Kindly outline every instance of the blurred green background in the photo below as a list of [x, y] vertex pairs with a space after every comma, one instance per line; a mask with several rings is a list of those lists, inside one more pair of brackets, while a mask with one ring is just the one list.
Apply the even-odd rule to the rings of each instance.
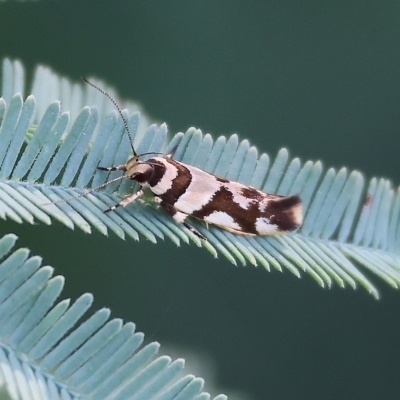
[[[155, 121], [166, 121], [172, 134], [194, 126], [214, 135], [237, 133], [257, 145], [260, 151], [275, 155], [279, 148], [287, 146], [293, 156], [314, 160], [321, 159], [326, 167], [348, 167], [363, 171], [368, 176], [388, 177], [399, 184], [400, 114], [400, 3], [396, 1], [230, 1], [174, 2], [90, 1], [24, 3], [5, 2], [0, 5], [0, 57], [19, 58], [29, 70], [39, 62], [72, 79], [95, 75], [117, 88], [123, 98], [139, 100]], [[177, 248], [169, 242], [152, 245], [144, 241], [136, 242], [74, 232], [57, 224], [51, 227], [19, 225], [1, 221], [0, 234], [15, 232], [20, 236], [19, 245], [29, 247], [68, 279], [65, 296], [75, 298], [85, 291], [95, 293], [95, 307], [110, 306], [114, 316], [136, 321], [138, 329], [148, 334], [148, 339], [196, 350], [213, 358], [218, 388], [227, 392], [241, 391], [251, 399], [400, 399], [400, 294], [373, 277], [381, 293], [381, 300], [376, 301], [363, 290], [322, 289], [306, 275], [300, 281], [289, 273], [266, 272], [261, 268], [232, 266], [223, 258], [214, 260], [206, 251], [187, 245]]]

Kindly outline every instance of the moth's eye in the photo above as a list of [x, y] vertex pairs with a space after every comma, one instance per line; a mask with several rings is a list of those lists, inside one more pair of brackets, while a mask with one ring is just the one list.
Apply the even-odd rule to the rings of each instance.
[[132, 173], [131, 178], [133, 178], [140, 183], [147, 182], [148, 180], [148, 174], [144, 173], [137, 172], [133, 174]]

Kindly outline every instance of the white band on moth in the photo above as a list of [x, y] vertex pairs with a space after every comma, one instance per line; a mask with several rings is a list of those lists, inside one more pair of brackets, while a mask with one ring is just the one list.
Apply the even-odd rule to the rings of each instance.
[[179, 198], [175, 204], [176, 208], [190, 215], [195, 211], [199, 210], [211, 201], [215, 193], [220, 189], [221, 185], [214, 176], [196, 168], [190, 166], [186, 166], [191, 174], [191, 181], [185, 192]]
[[278, 232], [278, 226], [276, 225], [271, 224], [269, 219], [264, 217], [260, 217], [262, 218], [257, 218], [255, 225], [257, 232], [261, 235], [266, 235], [276, 233]]
[[160, 181], [153, 187], [150, 189], [156, 194], [163, 194], [165, 193], [172, 188], [172, 184], [174, 179], [178, 176], [178, 169], [174, 166], [168, 163], [167, 163], [164, 158], [163, 163], [166, 167], [165, 172]]
[[242, 231], [242, 227], [237, 223], [234, 220], [227, 212], [217, 211], [216, 211], [212, 213], [211, 214], [204, 217], [204, 221], [220, 226], [223, 226], [232, 229], [240, 231]]

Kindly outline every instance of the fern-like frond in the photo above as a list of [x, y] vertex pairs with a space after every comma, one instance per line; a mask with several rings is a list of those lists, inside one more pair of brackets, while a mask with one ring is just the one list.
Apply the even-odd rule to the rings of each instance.
[[[20, 93], [23, 97], [32, 93], [36, 100], [36, 105], [31, 122], [34, 126], [39, 123], [47, 109], [49, 104], [55, 100], [59, 100], [62, 106], [63, 110], [67, 110], [70, 117], [70, 121], [74, 121], [83, 108], [87, 105], [95, 104], [97, 111], [99, 120], [103, 121], [109, 111], [113, 108], [109, 100], [102, 94], [86, 85], [82, 87], [82, 83], [73, 83], [69, 80], [56, 74], [48, 66], [38, 65], [33, 72], [32, 87], [26, 88], [25, 76], [26, 74], [23, 65], [18, 61], [12, 61], [6, 58], [2, 62], [1, 96], [8, 104], [11, 100], [12, 96], [16, 93]], [[150, 123], [149, 118], [139, 103], [120, 99], [114, 88], [110, 87], [100, 80], [91, 77], [90, 80], [105, 90], [116, 99], [121, 107], [130, 110], [130, 112], [140, 112], [141, 116], [138, 128], [138, 134], [140, 138], [145, 132]], [[97, 124], [94, 131], [97, 135]]]
[[[84, 107], [69, 127], [69, 114], [61, 112], [60, 102], [54, 102], [47, 108], [35, 129], [30, 128], [31, 138], [25, 143], [25, 133], [32, 123], [36, 102], [31, 95], [24, 102], [20, 94], [13, 96], [7, 106], [5, 101], [0, 102], [0, 217], [12, 219], [19, 223], [39, 220], [49, 225], [53, 217], [72, 229], [75, 225], [88, 233], [94, 228], [105, 234], [110, 230], [120, 237], [130, 236], [137, 240], [140, 234], [155, 243], [158, 238], [168, 237], [175, 243], [191, 241], [206, 248], [215, 256], [220, 252], [232, 263], [263, 265], [268, 271], [271, 267], [281, 271], [284, 267], [299, 277], [301, 269], [308, 273], [322, 286], [330, 287], [334, 281], [342, 287], [349, 285], [354, 288], [358, 282], [377, 298], [379, 293], [362, 272], [361, 267], [377, 275], [394, 287], [400, 285], [400, 189], [395, 187], [387, 180], [374, 178], [366, 185], [361, 173], [343, 168], [338, 172], [331, 168], [325, 172], [320, 161], [303, 163], [297, 158], [290, 160], [287, 149], [281, 149], [273, 161], [267, 154], [258, 155], [257, 149], [246, 140], [240, 141], [236, 134], [228, 138], [220, 137], [214, 142], [210, 135], [193, 128], [177, 134], [168, 142], [166, 125], [151, 125], [141, 138], [137, 134], [140, 118], [137, 112], [130, 119], [124, 110], [138, 153], [168, 151], [178, 145], [174, 158], [212, 173], [253, 186], [266, 192], [284, 195], [299, 194], [303, 200], [305, 217], [303, 226], [296, 233], [270, 237], [250, 237], [235, 235], [212, 226], [208, 229], [198, 221], [192, 223], [209, 241], [202, 241], [152, 205], [151, 201], [137, 201], [130, 206], [105, 215], [103, 211], [120, 200], [123, 196], [137, 189], [130, 179], [117, 181], [101, 190], [67, 202], [58, 202], [86, 192], [84, 188], [94, 188], [118, 176], [118, 172], [107, 173], [96, 169], [97, 165], [108, 166], [125, 163], [129, 156], [130, 148], [121, 118], [113, 110], [100, 124], [97, 108], [93, 106]], [[91, 88], [75, 85], [75, 97], [83, 99]]]
[[[59, 301], [58, 298], [64, 285], [64, 278], [60, 276], [52, 277], [54, 268], [42, 265], [40, 257], [29, 255], [29, 250], [22, 248], [13, 250], [17, 237], [11, 233], [0, 239], [0, 388], [7, 389], [10, 399], [38, 399], [42, 400], [69, 399], [136, 399], [178, 399], [182, 400], [209, 399], [209, 394], [201, 393], [204, 381], [189, 374], [177, 379], [184, 366], [184, 359], [171, 360], [168, 356], [156, 357], [159, 347], [157, 341], [142, 347], [144, 334], [135, 331], [135, 324], [129, 322], [124, 324], [120, 318], [110, 319], [110, 311], [104, 307], [89, 317], [85, 316], [93, 301], [93, 296], [87, 293], [79, 297], [72, 305], [68, 299]], [[213, 400], [226, 400], [226, 395], [219, 395]]]

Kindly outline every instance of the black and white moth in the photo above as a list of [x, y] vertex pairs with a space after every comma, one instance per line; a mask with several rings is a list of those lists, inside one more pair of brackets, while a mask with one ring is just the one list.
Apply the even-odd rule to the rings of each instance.
[[[114, 167], [97, 167], [105, 171], [122, 171], [126, 173], [117, 180], [124, 177], [137, 181], [140, 185], [139, 191], [126, 196], [118, 203], [103, 212], [107, 213], [121, 206], [126, 206], [144, 194], [144, 189], [149, 189], [154, 196], [154, 200], [177, 222], [183, 225], [199, 237], [205, 240], [205, 237], [187, 222], [187, 217], [193, 217], [235, 234], [248, 235], [270, 235], [288, 232], [299, 228], [302, 223], [302, 204], [299, 195], [284, 196], [268, 194], [254, 188], [211, 174], [193, 166], [182, 163], [173, 159], [173, 152], [163, 157], [157, 156], [144, 161], [138, 159], [145, 154], [136, 154], [127, 123], [114, 99], [107, 93], [84, 78], [84, 81], [106, 95], [113, 102], [123, 119], [133, 152], [133, 156], [125, 164]], [[106, 185], [112, 181], [104, 183], [101, 187]]]

